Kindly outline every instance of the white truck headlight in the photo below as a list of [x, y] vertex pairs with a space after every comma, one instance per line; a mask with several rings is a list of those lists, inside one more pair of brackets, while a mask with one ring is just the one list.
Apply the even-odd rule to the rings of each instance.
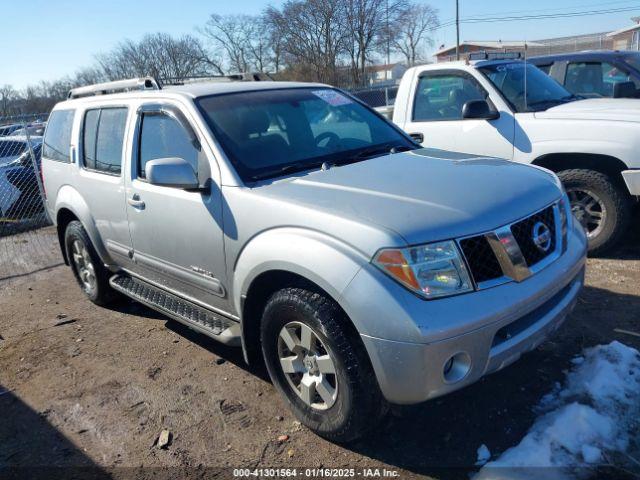
[[456, 244], [453, 240], [400, 249], [384, 249], [379, 251], [373, 259], [373, 263], [387, 274], [410, 290], [428, 299], [453, 295], [473, 291], [473, 286], [468, 271]]

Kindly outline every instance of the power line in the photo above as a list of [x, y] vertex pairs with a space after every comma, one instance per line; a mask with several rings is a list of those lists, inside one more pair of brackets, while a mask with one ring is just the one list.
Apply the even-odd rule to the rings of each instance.
[[[570, 7], [549, 8], [524, 10], [506, 11], [495, 12], [479, 14], [470, 16], [469, 18], [482, 18], [519, 14], [523, 14], [528, 15], [541, 12], [545, 13], [560, 12], [570, 10], [574, 11], [578, 9], [582, 9], [596, 7], [600, 7], [616, 5], [627, 5], [631, 4], [640, 7], [638, 0], [617, 0], [619, 1], [607, 2], [602, 2], [577, 5]], [[451, 23], [455, 22], [455, 18], [451, 18], [442, 23]]]
[[576, 12], [560, 14], [544, 14], [536, 15], [514, 16], [510, 16], [479, 19], [477, 18], [462, 19], [461, 22], [466, 23], [488, 23], [500, 21], [516, 21], [535, 20], [578, 17], [599, 15], [632, 11], [640, 9], [640, 5], [635, 7], [631, 7], [607, 10], [596, 10], [584, 12]]
[[[632, 11], [640, 9], [640, 4], [633, 7], [626, 7], [611, 9], [606, 9], [561, 13], [537, 14], [532, 14], [517, 16], [512, 15], [496, 17], [474, 17], [460, 18], [459, 23], [483, 23], [506, 22], [521, 21], [554, 19], [561, 18], [566, 18], [601, 15], [626, 12]], [[432, 30], [437, 30], [456, 24], [455, 20], [442, 23]]]

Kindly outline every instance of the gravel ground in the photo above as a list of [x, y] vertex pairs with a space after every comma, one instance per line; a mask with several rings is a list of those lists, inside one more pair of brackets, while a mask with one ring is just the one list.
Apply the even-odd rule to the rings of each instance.
[[[244, 365], [240, 351], [222, 346], [132, 301], [113, 309], [98, 308], [85, 299], [67, 267], [57, 267], [0, 282], [0, 466], [88, 467], [97, 479], [107, 475], [157, 478], [163, 472], [171, 472], [171, 476], [230, 476], [232, 467], [265, 467], [384, 468], [398, 472], [403, 477], [466, 478], [476, 459], [476, 448], [485, 443], [495, 455], [518, 443], [534, 420], [532, 408], [562, 377], [572, 358], [585, 347], [617, 340], [640, 349], [640, 337], [618, 331], [640, 332], [640, 228], [636, 229], [625, 246], [609, 259], [589, 259], [586, 287], [575, 311], [555, 337], [508, 368], [450, 396], [416, 406], [394, 408], [381, 428], [361, 442], [342, 447], [322, 440], [299, 425], [270, 384], [263, 370], [250, 370]], [[155, 443], [163, 428], [171, 432], [171, 444], [162, 450]], [[152, 467], [176, 467], [163, 471]]]

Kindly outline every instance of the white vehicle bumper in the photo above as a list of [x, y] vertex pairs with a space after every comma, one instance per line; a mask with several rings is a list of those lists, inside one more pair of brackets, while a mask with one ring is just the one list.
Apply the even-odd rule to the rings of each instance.
[[627, 170], [621, 172], [628, 189], [629, 189], [630, 194], [636, 196], [640, 196], [640, 168], [635, 170]]

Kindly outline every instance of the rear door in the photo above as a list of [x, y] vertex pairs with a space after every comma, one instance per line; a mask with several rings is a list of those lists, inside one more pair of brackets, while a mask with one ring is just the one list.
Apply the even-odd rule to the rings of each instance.
[[[223, 250], [222, 207], [218, 168], [211, 168], [210, 161], [212, 154], [204, 143], [188, 112], [178, 104], [167, 101], [161, 104], [151, 103], [142, 105], [137, 112], [132, 164], [126, 194], [126, 205], [135, 261], [134, 270], [141, 276], [200, 304], [228, 311], [226, 292], [226, 267]], [[179, 157], [190, 163], [201, 182], [208, 182], [211, 187], [203, 191], [189, 191], [184, 189], [150, 184], [146, 179], [145, 166], [148, 161], [168, 157]]]
[[125, 196], [123, 170], [127, 137], [130, 110], [127, 105], [118, 104], [90, 107], [84, 111], [80, 127], [79, 144], [77, 149], [79, 161], [78, 177], [74, 183], [81, 196], [86, 202], [107, 250], [113, 259], [122, 266], [127, 266], [130, 262], [131, 241], [128, 229], [125, 206]]
[[413, 101], [409, 104], [408, 120], [403, 129], [415, 138], [418, 137], [423, 146], [431, 148], [510, 159], [513, 155], [514, 118], [509, 111], [501, 111], [500, 119], [489, 120], [462, 119], [462, 110], [465, 103], [474, 100], [487, 100], [493, 107], [487, 90], [469, 73], [462, 70], [426, 70], [419, 75], [413, 94]]

